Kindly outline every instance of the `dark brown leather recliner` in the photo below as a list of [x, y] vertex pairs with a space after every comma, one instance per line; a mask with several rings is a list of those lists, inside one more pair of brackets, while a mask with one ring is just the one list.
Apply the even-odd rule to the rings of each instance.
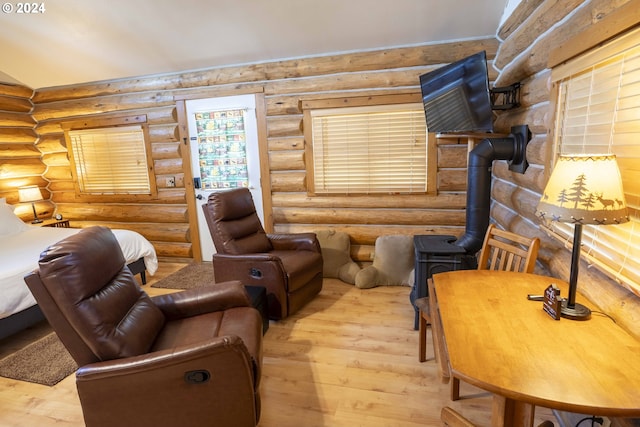
[[151, 427], [256, 426], [260, 412], [259, 385], [261, 373], [262, 343], [262, 320], [257, 310], [250, 306], [248, 295], [239, 281], [228, 282], [165, 295], [150, 297], [142, 290], [127, 267], [117, 241], [108, 227], [90, 227], [51, 246], [41, 254], [38, 269], [26, 276], [25, 280], [52, 327], [77, 363], [76, 381], [86, 427]]
[[213, 255], [213, 268], [216, 281], [239, 280], [246, 285], [264, 286], [267, 290], [268, 311], [270, 319], [282, 319], [294, 313], [311, 300], [319, 293], [322, 287], [323, 260], [319, 243], [314, 233], [266, 234], [257, 214], [251, 193], [246, 187], [211, 193], [203, 208], [208, 225], [217, 253]]

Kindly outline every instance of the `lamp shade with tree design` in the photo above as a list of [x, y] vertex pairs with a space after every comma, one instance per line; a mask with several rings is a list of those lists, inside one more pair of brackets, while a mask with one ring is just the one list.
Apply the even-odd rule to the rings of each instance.
[[569, 295], [562, 308], [562, 316], [573, 319], [589, 319], [591, 310], [575, 302], [580, 254], [580, 249], [583, 225], [596, 225], [619, 224], [629, 221], [620, 173], [615, 155], [564, 155], [559, 157], [537, 208], [537, 214], [544, 222], [561, 222], [575, 224], [571, 266]]

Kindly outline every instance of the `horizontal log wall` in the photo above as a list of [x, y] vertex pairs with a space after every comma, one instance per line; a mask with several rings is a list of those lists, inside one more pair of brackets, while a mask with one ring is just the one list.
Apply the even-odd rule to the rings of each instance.
[[[539, 257], [538, 272], [568, 280], [570, 265], [570, 252], [560, 241], [544, 232], [535, 216], [535, 210], [547, 180], [545, 171], [550, 162], [553, 142], [550, 134], [554, 121], [554, 110], [552, 89], [550, 83], [550, 70], [547, 65], [550, 51], [594, 25], [612, 26], [605, 21], [608, 16], [624, 12], [623, 7], [639, 10], [640, 4], [638, 0], [627, 1], [595, 0], [570, 0], [559, 2], [554, 0], [523, 1], [503, 24], [497, 35], [503, 39], [493, 65], [500, 71], [495, 85], [504, 86], [521, 81], [521, 108], [502, 113], [496, 122], [496, 130], [505, 132], [513, 125], [528, 124], [534, 136], [527, 150], [527, 156], [531, 165], [524, 175], [513, 174], [503, 165], [498, 164], [494, 169], [492, 219], [502, 227], [529, 236], [538, 236], [542, 242]], [[579, 290], [636, 336], [640, 337], [640, 299], [594, 268], [588, 268], [584, 262], [580, 269]], [[604, 33], [615, 34], [615, 28], [604, 28]]]
[[[78, 100], [60, 101], [43, 104], [46, 109], [56, 105], [56, 118], [41, 115], [36, 104], [33, 115], [38, 122], [36, 130], [40, 137], [38, 147], [42, 153], [42, 160], [48, 166], [43, 178], [48, 180], [52, 199], [56, 206], [56, 211], [69, 219], [72, 227], [82, 228], [94, 225], [103, 225], [137, 231], [153, 243], [159, 258], [182, 259], [192, 258], [185, 189], [183, 179], [184, 174], [177, 134], [177, 118], [175, 104], [172, 97], [168, 96], [156, 105], [150, 104], [141, 108], [135, 97], [129, 98], [131, 103], [124, 103], [117, 108], [108, 107], [114, 111], [100, 111], [110, 102], [102, 97], [93, 98], [90, 104], [85, 104], [83, 115], [77, 110]], [[148, 123], [154, 174], [158, 191], [158, 200], [138, 200], [137, 196], [105, 197], [94, 195], [76, 195], [62, 125], [65, 121], [92, 118], [106, 118], [146, 114]], [[175, 178], [176, 187], [167, 187], [168, 176]]]
[[[256, 92], [265, 93], [269, 174], [272, 193], [274, 232], [312, 231], [328, 228], [349, 232], [352, 242], [354, 259], [363, 262], [370, 261], [375, 239], [384, 234], [460, 234], [464, 225], [466, 146], [456, 141], [441, 142], [438, 178], [441, 193], [436, 197], [410, 196], [311, 197], [307, 195], [305, 147], [300, 106], [303, 100], [356, 96], [419, 93], [419, 76], [442, 65], [483, 50], [493, 59], [498, 46], [497, 40], [490, 38], [478, 40], [256, 64], [199, 71], [37, 90], [33, 98], [36, 130], [40, 137], [38, 145], [47, 168], [44, 177], [51, 182], [49, 188], [58, 211], [71, 220], [72, 226], [83, 227], [99, 223], [139, 231], [153, 242], [161, 257], [193, 257], [191, 226], [188, 221], [186, 193], [181, 148], [178, 139], [176, 100], [196, 97], [203, 98]], [[61, 125], [64, 121], [146, 113], [150, 125], [152, 155], [160, 199], [153, 203], [125, 199], [110, 202], [97, 197], [75, 197]], [[165, 188], [166, 176], [176, 176], [176, 188]]]
[[[457, 143], [450, 147], [444, 142], [438, 146], [438, 196], [316, 197], [307, 196], [301, 100], [382, 94], [418, 93], [418, 75], [481, 50], [487, 50], [492, 78], [499, 87], [522, 81], [521, 108], [501, 114], [496, 123], [498, 132], [507, 132], [513, 124], [528, 124], [534, 134], [526, 153], [531, 165], [524, 176], [509, 172], [504, 162], [495, 162], [492, 219], [504, 228], [543, 239], [538, 271], [567, 278], [570, 252], [540, 229], [533, 212], [546, 181], [545, 169], [549, 161], [550, 144], [548, 134], [553, 118], [547, 62], [550, 51], [582, 30], [598, 23], [625, 5], [626, 0], [523, 1], [497, 32], [502, 42], [492, 39], [440, 44], [256, 64], [37, 90], [31, 99], [32, 89], [0, 83], [0, 197], [6, 197], [10, 203], [17, 203], [17, 186], [39, 184], [47, 200], [37, 204], [39, 215], [50, 215], [55, 207], [76, 226], [100, 224], [137, 230], [153, 242], [162, 258], [193, 258], [184, 174], [177, 128], [176, 99], [233, 95], [237, 93], [264, 92], [266, 101], [270, 176], [275, 231], [302, 231], [332, 228], [350, 233], [353, 257], [362, 262], [370, 260], [373, 242], [383, 234], [460, 234], [463, 224], [465, 180], [464, 160]], [[107, 201], [99, 197], [75, 197], [61, 123], [82, 118], [109, 117], [145, 113], [150, 125], [153, 159], [160, 199], [152, 203], [133, 200]], [[581, 268], [581, 289], [637, 334], [640, 323], [637, 298], [593, 269]], [[31, 207], [19, 204], [18, 214], [28, 220]], [[166, 176], [176, 177], [176, 188], [166, 188]]]
[[52, 215], [54, 205], [50, 199], [50, 194], [47, 188], [48, 182], [42, 177], [47, 167], [41, 158], [41, 153], [36, 145], [38, 137], [34, 129], [36, 124], [31, 114], [33, 107], [31, 99], [33, 90], [23, 86], [0, 83], [0, 197], [6, 199], [7, 203], [15, 205], [15, 213], [24, 220], [33, 220], [33, 212], [31, 204], [19, 204], [18, 187], [28, 185], [38, 185], [43, 194], [44, 200], [35, 204], [38, 217], [48, 217]]

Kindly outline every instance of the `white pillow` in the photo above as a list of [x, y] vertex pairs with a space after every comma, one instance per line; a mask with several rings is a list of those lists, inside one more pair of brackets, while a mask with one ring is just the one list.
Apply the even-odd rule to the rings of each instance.
[[13, 210], [13, 206], [5, 203], [0, 203], [0, 236], [6, 236], [16, 234], [29, 229], [29, 226], [18, 217], [15, 214]]

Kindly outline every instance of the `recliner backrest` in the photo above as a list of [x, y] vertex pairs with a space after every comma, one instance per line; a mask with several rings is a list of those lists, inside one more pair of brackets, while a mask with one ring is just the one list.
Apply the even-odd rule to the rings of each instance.
[[45, 249], [40, 256], [39, 270], [24, 278], [43, 312], [62, 341], [80, 366], [88, 363], [144, 354], [150, 349], [165, 321], [164, 316], [160, 310], [140, 287], [127, 267], [120, 247], [113, 233], [107, 227], [92, 227], [83, 230]]
[[209, 195], [207, 203], [203, 205], [204, 214], [217, 252], [222, 254], [239, 255], [250, 253], [263, 253], [271, 251], [273, 248], [258, 217], [250, 191], [246, 187], [224, 191], [214, 192]]

